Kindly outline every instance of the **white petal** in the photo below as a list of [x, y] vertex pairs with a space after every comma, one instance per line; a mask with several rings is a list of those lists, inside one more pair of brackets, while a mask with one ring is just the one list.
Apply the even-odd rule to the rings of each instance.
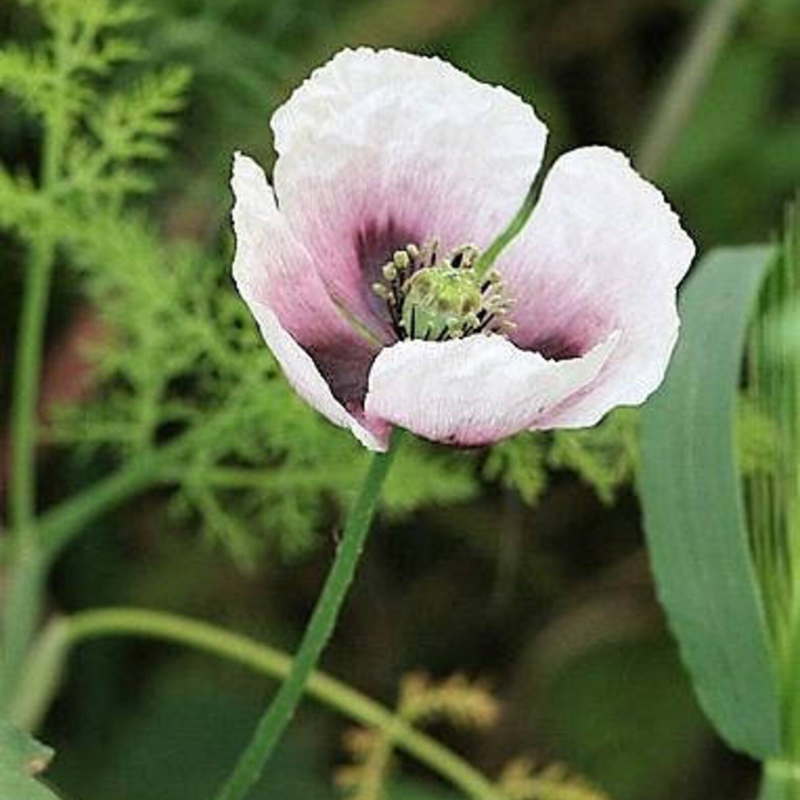
[[276, 206], [272, 190], [263, 171], [255, 161], [240, 153], [235, 153], [231, 186], [236, 200], [232, 214], [237, 247], [233, 265], [233, 276], [241, 293], [249, 295], [262, 304], [268, 304], [284, 318], [284, 324], [295, 330], [305, 327], [318, 328], [320, 322], [335, 324], [336, 311], [329, 306], [323, 285], [313, 269], [310, 257], [300, 242], [293, 236]]
[[275, 186], [279, 204], [292, 229], [314, 255], [316, 265], [333, 294], [362, 319], [376, 313], [378, 303], [369, 291], [375, 271], [396, 248], [438, 237], [445, 249], [470, 242], [482, 247], [488, 245], [516, 213], [541, 163], [547, 131], [530, 106], [508, 90], [483, 84], [441, 60], [393, 51], [363, 49], [342, 51], [307, 80], [275, 114], [272, 121], [278, 158], [275, 169]]
[[559, 158], [546, 179], [537, 205], [526, 227], [497, 263], [515, 303], [513, 316], [518, 327], [511, 338], [522, 347], [552, 354], [580, 354], [616, 329], [621, 333], [618, 347], [592, 385], [551, 412], [541, 422], [548, 427], [579, 427], [593, 425], [613, 406], [640, 404], [661, 382], [677, 336], [676, 287], [690, 265], [696, 249], [661, 193], [633, 170], [625, 156], [603, 146], [577, 149]]
[[[319, 280], [307, 263], [307, 255], [291, 235], [277, 210], [263, 171], [251, 159], [237, 154], [234, 164], [232, 187], [236, 197], [233, 219], [237, 242], [233, 273], [238, 288], [256, 320], [264, 338], [287, 377], [301, 397], [336, 424], [349, 429], [367, 448], [385, 451], [387, 444], [386, 426], [376, 425], [369, 430], [336, 399], [314, 360], [279, 320], [276, 310], [282, 309], [286, 317], [304, 339], [304, 344], [313, 350], [331, 342], [333, 347], [356, 348], [363, 345], [338, 315], [321, 286], [314, 284]], [[368, 369], [373, 356], [366, 352], [364, 370]]]
[[432, 440], [461, 445], [480, 445], [490, 443], [523, 430], [537, 428], [543, 415], [594, 379], [616, 347], [618, 337], [613, 333], [602, 343], [580, 358], [558, 361], [547, 360], [539, 354], [520, 350], [503, 337], [478, 335], [442, 342], [406, 340], [381, 351], [371, 370], [365, 408], [368, 418], [379, 418]]

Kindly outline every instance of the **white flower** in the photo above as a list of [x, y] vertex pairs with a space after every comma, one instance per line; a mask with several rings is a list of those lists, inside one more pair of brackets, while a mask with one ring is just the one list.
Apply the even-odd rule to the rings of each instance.
[[490, 273], [482, 272], [480, 254], [499, 236], [519, 209], [541, 165], [548, 131], [529, 105], [503, 88], [484, 85], [439, 59], [363, 48], [341, 52], [304, 82], [272, 118], [277, 154], [272, 190], [257, 163], [237, 153], [233, 172], [236, 282], [267, 342], [299, 394], [334, 423], [350, 429], [369, 449], [385, 450], [391, 426], [399, 425], [429, 439], [463, 445], [486, 444], [525, 429], [590, 426], [615, 406], [640, 404], [661, 382], [677, 337], [676, 288], [691, 263], [696, 248], [659, 191], [635, 173], [624, 156], [606, 147], [579, 148], [560, 157], [545, 179], [534, 212], [518, 236], [501, 252]]

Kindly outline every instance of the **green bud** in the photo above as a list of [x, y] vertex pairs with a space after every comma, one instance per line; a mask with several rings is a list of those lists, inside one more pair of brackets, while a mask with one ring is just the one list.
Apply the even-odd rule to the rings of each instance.
[[402, 318], [406, 331], [415, 338], [439, 339], [444, 335], [450, 337], [463, 335], [465, 327], [465, 315], [462, 308], [472, 309], [472, 314], [481, 307], [482, 295], [473, 271], [469, 269], [455, 268], [446, 262], [440, 266], [424, 268], [413, 275], [404, 286], [405, 297], [402, 309]]
[[510, 307], [510, 301], [505, 297], [500, 274], [495, 270], [479, 274], [474, 265], [479, 262], [479, 251], [472, 245], [465, 245], [445, 254], [439, 253], [439, 241], [431, 240], [423, 248], [411, 243], [403, 250], [393, 252], [390, 261], [381, 267], [382, 282], [373, 284], [372, 291], [389, 304], [392, 321], [399, 336], [436, 341], [461, 338], [476, 333], [478, 329], [497, 332], [506, 331], [504, 316]]

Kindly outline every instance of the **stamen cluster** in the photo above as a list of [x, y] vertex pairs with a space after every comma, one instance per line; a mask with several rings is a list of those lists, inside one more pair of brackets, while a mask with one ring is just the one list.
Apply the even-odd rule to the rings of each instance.
[[438, 251], [440, 245], [434, 240], [421, 248], [413, 243], [395, 252], [392, 259], [382, 267], [383, 281], [373, 284], [373, 291], [386, 302], [394, 329], [399, 339], [419, 339], [435, 341], [460, 338], [482, 332], [507, 333], [512, 324], [505, 318], [511, 303], [505, 298], [499, 272], [491, 270], [484, 274], [478, 269], [479, 251], [473, 245], [463, 245], [440, 258]]

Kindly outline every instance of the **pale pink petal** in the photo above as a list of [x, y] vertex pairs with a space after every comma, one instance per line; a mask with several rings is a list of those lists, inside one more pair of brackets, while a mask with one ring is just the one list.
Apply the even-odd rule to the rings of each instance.
[[481, 445], [490, 443], [526, 429], [538, 428], [540, 419], [556, 406], [591, 382], [614, 352], [618, 336], [612, 333], [606, 340], [579, 358], [557, 361], [547, 360], [539, 354], [520, 350], [505, 338], [493, 335], [481, 335], [441, 342], [405, 340], [383, 350], [373, 364], [365, 405], [366, 417], [401, 426], [432, 440], [461, 445]]
[[388, 329], [385, 305], [370, 292], [377, 270], [397, 248], [438, 237], [444, 250], [467, 243], [486, 246], [498, 235], [517, 211], [541, 163], [547, 131], [530, 106], [507, 90], [482, 84], [441, 60], [388, 50], [359, 49], [342, 51], [310, 77], [275, 114], [272, 120], [278, 154], [274, 178], [279, 205], [295, 235], [305, 243], [328, 290], [362, 320], [380, 318]]
[[357, 336], [331, 303], [309, 262], [308, 254], [290, 233], [278, 210], [262, 170], [251, 159], [236, 155], [232, 185], [236, 197], [233, 220], [237, 243], [233, 272], [239, 290], [254, 316], [264, 338], [292, 384], [303, 398], [337, 425], [349, 428], [360, 441], [372, 450], [385, 450], [387, 441], [386, 425], [369, 425], [360, 420], [367, 373], [377, 350]]
[[310, 357], [280, 324], [270, 307], [249, 300], [248, 304], [270, 349], [281, 366], [288, 380], [302, 398], [336, 425], [349, 429], [364, 446], [375, 451], [385, 451], [388, 446], [389, 427], [375, 420], [368, 428], [358, 422], [333, 395], [330, 388]]
[[555, 408], [540, 421], [543, 427], [579, 427], [592, 425], [614, 406], [639, 404], [660, 384], [677, 337], [676, 288], [692, 261], [696, 249], [661, 193], [633, 170], [625, 156], [605, 147], [586, 147], [560, 157], [545, 180], [539, 201], [527, 226], [497, 262], [508, 291], [515, 301], [513, 319], [518, 325], [511, 338], [518, 346], [558, 358], [573, 357], [587, 351], [614, 331], [620, 331], [619, 344], [594, 382]]

